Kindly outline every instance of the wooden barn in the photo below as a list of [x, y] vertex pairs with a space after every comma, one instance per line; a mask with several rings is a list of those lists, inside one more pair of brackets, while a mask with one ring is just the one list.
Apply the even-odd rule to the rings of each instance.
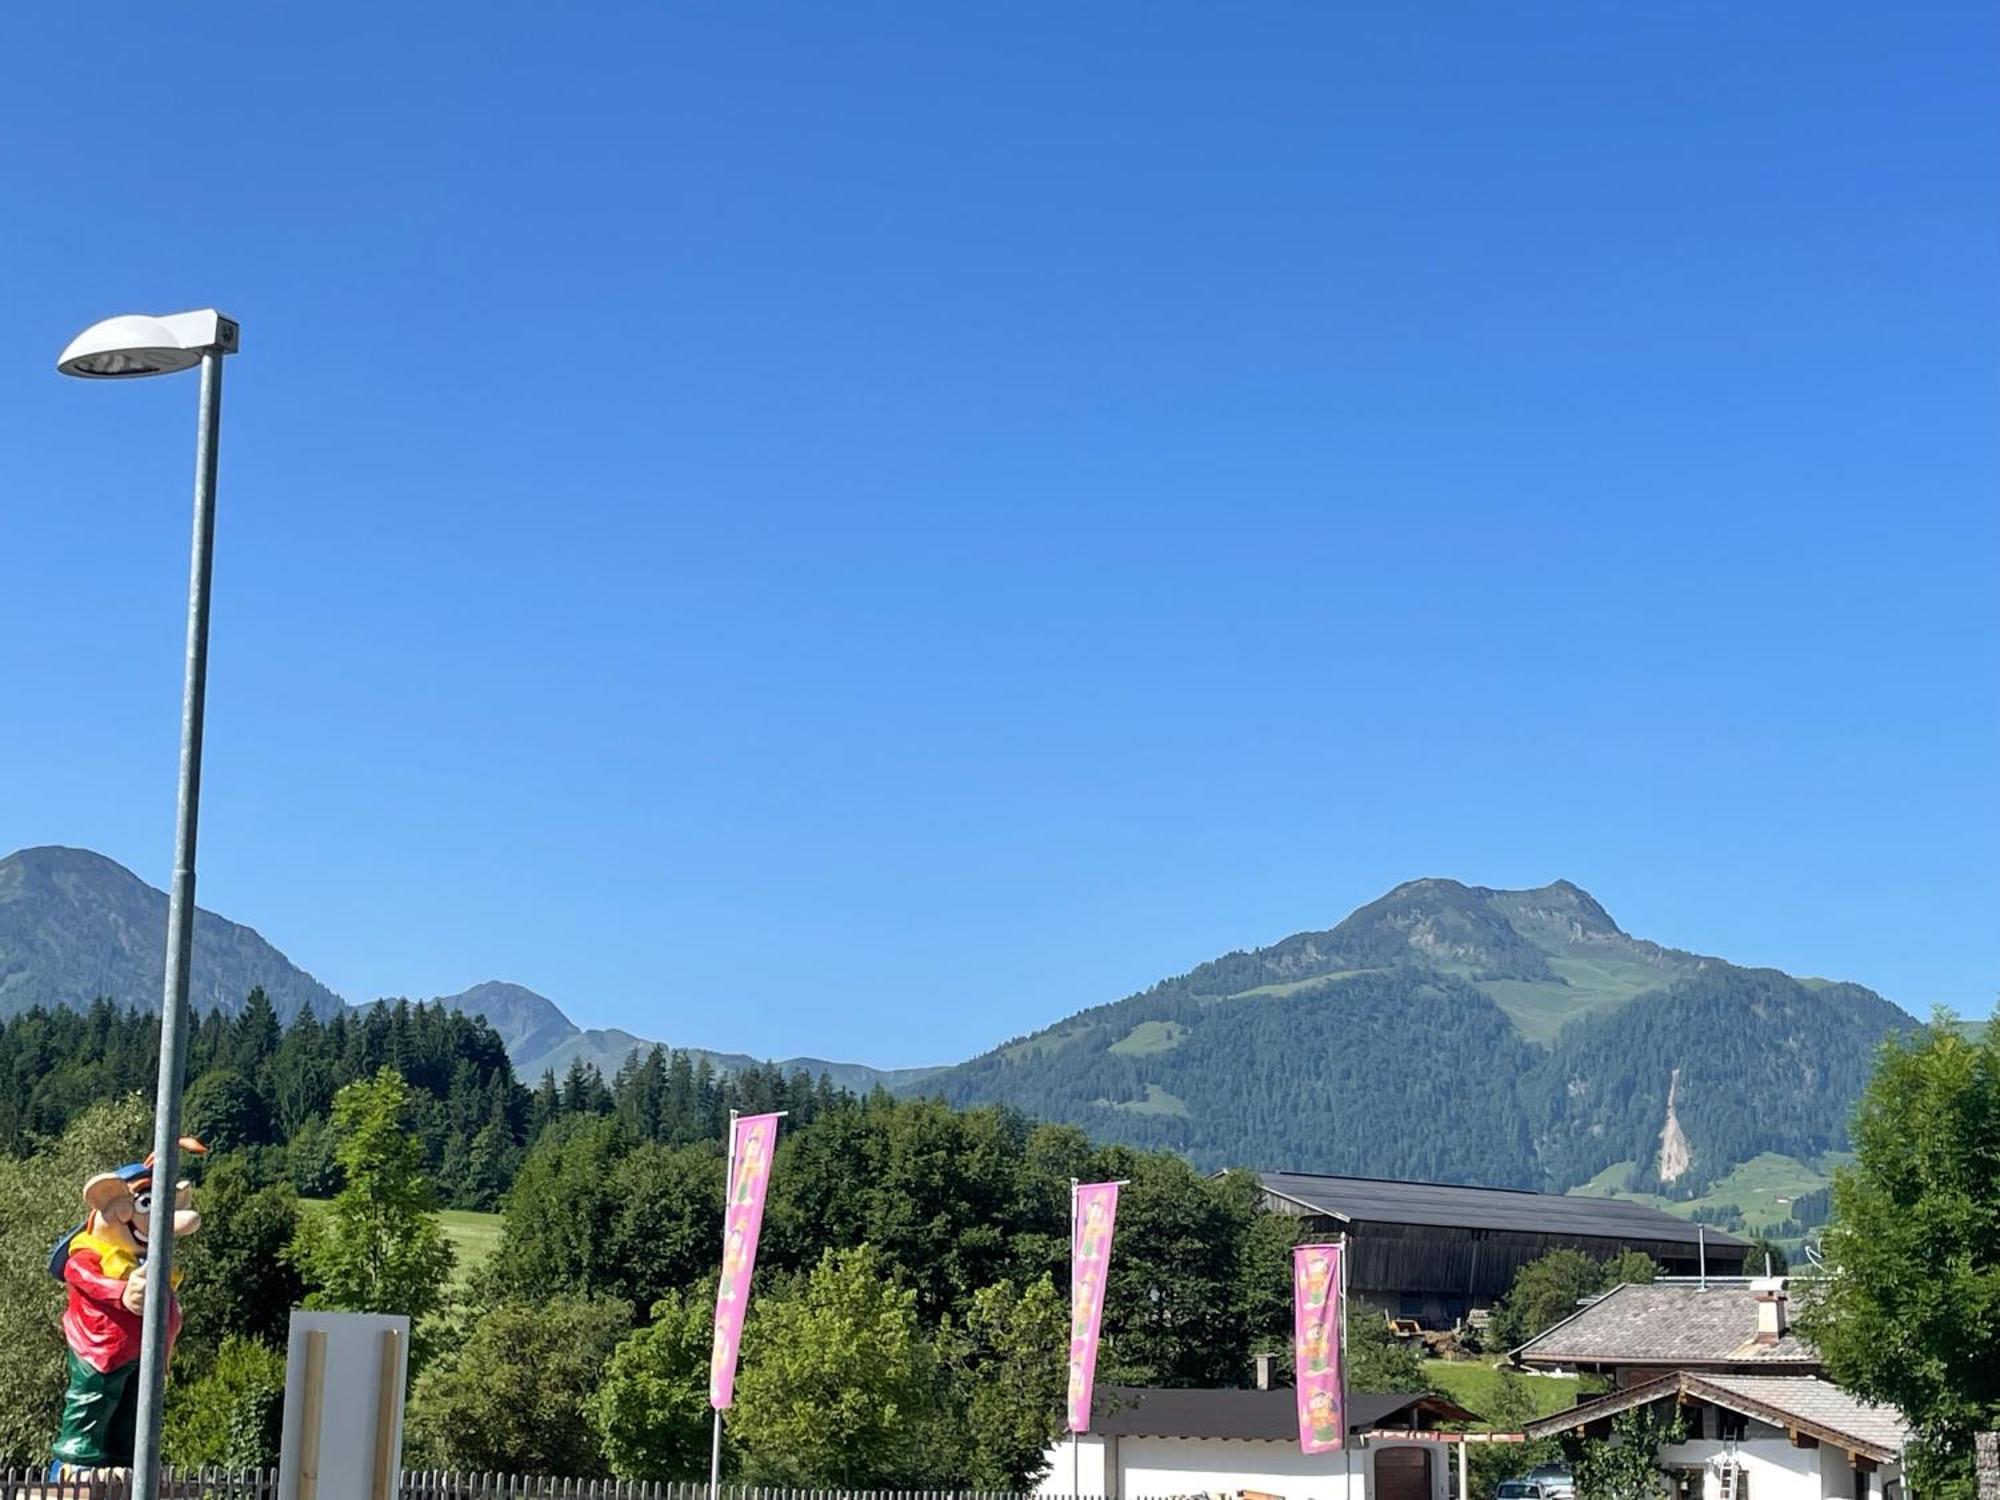
[[1318, 1235], [1348, 1238], [1350, 1295], [1396, 1318], [1415, 1320], [1428, 1328], [1449, 1327], [1490, 1307], [1507, 1292], [1518, 1268], [1556, 1248], [1571, 1248], [1602, 1260], [1629, 1248], [1650, 1255], [1666, 1277], [1741, 1276], [1751, 1247], [1743, 1240], [1631, 1200], [1562, 1195], [1519, 1190], [1282, 1172], [1257, 1173], [1266, 1210], [1307, 1220]]

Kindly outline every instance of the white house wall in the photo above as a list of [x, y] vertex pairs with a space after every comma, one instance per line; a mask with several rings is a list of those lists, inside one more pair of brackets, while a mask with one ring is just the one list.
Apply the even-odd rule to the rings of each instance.
[[[1716, 1440], [1693, 1441], [1662, 1447], [1658, 1461], [1668, 1467], [1701, 1466], [1706, 1470], [1702, 1500], [1721, 1500], [1720, 1469], [1732, 1457], [1746, 1476], [1741, 1500], [1848, 1500], [1855, 1494], [1853, 1474], [1845, 1453], [1833, 1447], [1799, 1448], [1763, 1424], [1752, 1424], [1746, 1439], [1731, 1444]], [[1894, 1465], [1884, 1465], [1882, 1471], [1869, 1476], [1872, 1500], [1881, 1500], [1884, 1481], [1895, 1477]]]
[[1245, 1489], [1283, 1496], [1287, 1500], [1368, 1500], [1373, 1493], [1373, 1456], [1386, 1447], [1417, 1448], [1430, 1454], [1431, 1500], [1450, 1500], [1457, 1492], [1452, 1446], [1434, 1442], [1401, 1443], [1375, 1439], [1344, 1454], [1305, 1455], [1295, 1443], [1248, 1440], [1128, 1437], [1108, 1438], [1085, 1435], [1074, 1452], [1079, 1490], [1072, 1490], [1072, 1449], [1067, 1438], [1050, 1449], [1050, 1470], [1037, 1491], [1044, 1496], [1101, 1496], [1111, 1500], [1170, 1500], [1199, 1495], [1233, 1495]]

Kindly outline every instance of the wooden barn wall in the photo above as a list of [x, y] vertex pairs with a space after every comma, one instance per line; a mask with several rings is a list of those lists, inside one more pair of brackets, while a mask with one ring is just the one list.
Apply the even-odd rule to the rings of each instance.
[[[1666, 1275], [1694, 1275], [1699, 1268], [1697, 1247], [1681, 1242], [1554, 1233], [1341, 1221], [1302, 1213], [1293, 1204], [1291, 1216], [1305, 1218], [1330, 1238], [1348, 1232], [1350, 1288], [1357, 1294], [1380, 1300], [1407, 1294], [1434, 1297], [1463, 1297], [1485, 1306], [1507, 1291], [1521, 1266], [1557, 1248], [1571, 1248], [1601, 1260], [1628, 1248], [1641, 1250], [1658, 1262]], [[1712, 1245], [1707, 1270], [1714, 1275], [1741, 1275], [1741, 1250]], [[1282, 1210], [1283, 1200], [1270, 1200], [1272, 1208]]]

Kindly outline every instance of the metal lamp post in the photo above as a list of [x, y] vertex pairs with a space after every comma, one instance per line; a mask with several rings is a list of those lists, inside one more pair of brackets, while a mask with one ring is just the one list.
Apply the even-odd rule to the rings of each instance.
[[[201, 366], [174, 870], [170, 890], [153, 1161], [156, 1202], [171, 1204], [177, 1174], [195, 900], [195, 871], [223, 358], [239, 349], [239, 324], [212, 309], [159, 317], [124, 315], [99, 322], [76, 337], [57, 360], [60, 373], [90, 379], [122, 379], [164, 374]], [[147, 1251], [132, 1494], [139, 1500], [152, 1500], [159, 1494], [163, 1396], [168, 1352], [167, 1328], [174, 1243], [170, 1230], [150, 1237]]]

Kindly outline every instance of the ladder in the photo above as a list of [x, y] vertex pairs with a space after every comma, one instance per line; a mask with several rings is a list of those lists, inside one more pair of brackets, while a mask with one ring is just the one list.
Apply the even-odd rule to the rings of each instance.
[[1719, 1467], [1719, 1493], [1718, 1500], [1740, 1500], [1742, 1489], [1741, 1479], [1742, 1473], [1741, 1466], [1732, 1459], [1725, 1459]]

